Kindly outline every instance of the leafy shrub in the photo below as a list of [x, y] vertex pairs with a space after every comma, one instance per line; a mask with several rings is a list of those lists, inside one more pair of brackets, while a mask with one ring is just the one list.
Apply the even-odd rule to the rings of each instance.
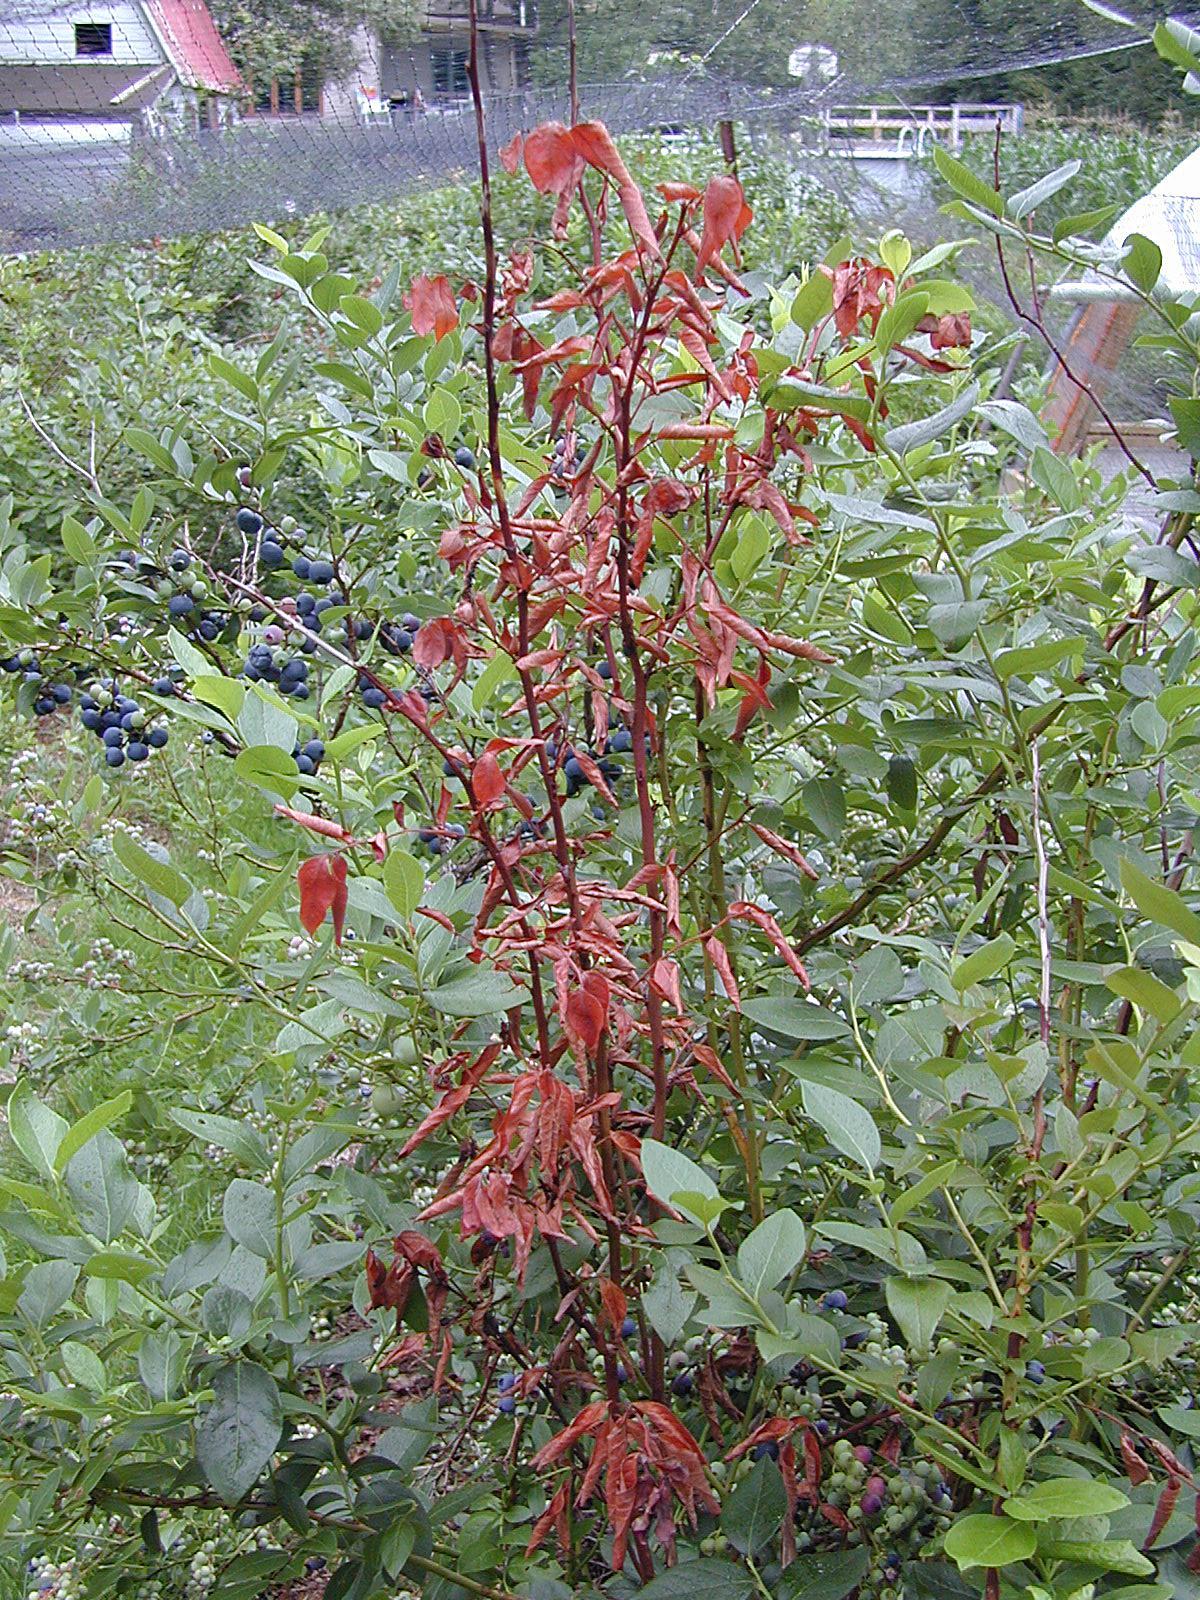
[[[8, 1267], [0, 1293], [8, 1546], [78, 1594], [163, 1589], [249, 1597], [327, 1578], [325, 1596], [685, 1595], [1132, 1596], [1190, 1592], [1194, 1540], [1192, 1288], [1199, 1121], [1192, 1078], [1200, 921], [1186, 885], [1195, 819], [1195, 564], [1183, 551], [1195, 495], [1176, 486], [1158, 543], [1122, 515], [1123, 487], [1052, 455], [1035, 415], [973, 379], [969, 311], [939, 252], [918, 261], [901, 235], [778, 292], [743, 293], [729, 258], [748, 218], [732, 178], [673, 189], [650, 209], [602, 128], [533, 134], [524, 159], [541, 186], [596, 216], [595, 256], [564, 266], [562, 241], [483, 260], [482, 287], [392, 270], [369, 297], [324, 251], [271, 233], [258, 269], [315, 332], [301, 406], [286, 338], [239, 362], [213, 353], [220, 423], [127, 432], [143, 481], [119, 497], [96, 489], [61, 524], [65, 581], [10, 513], [2, 530], [0, 629], [17, 709], [77, 730], [7, 852], [32, 893], [85, 897], [131, 950], [96, 957], [151, 972], [152, 1010], [129, 982], [10, 1036]], [[169, 842], [113, 821], [124, 802], [171, 791]], [[59, 1052], [73, 1034], [113, 1061], [79, 1100]], [[145, 1052], [184, 1037], [201, 1047], [160, 1087]], [[1004, 205], [952, 165], [948, 179], [979, 221]], [[7, 982], [31, 1004], [52, 974], [13, 966]], [[1018, 447], [1027, 454], [1016, 500], [998, 490]], [[1187, 324], [1163, 336], [1196, 362]]]

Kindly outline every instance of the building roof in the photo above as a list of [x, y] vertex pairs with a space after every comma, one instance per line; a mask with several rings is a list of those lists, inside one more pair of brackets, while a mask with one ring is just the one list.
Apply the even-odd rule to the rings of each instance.
[[[1200, 148], [1196, 149], [1132, 206], [1113, 225], [1099, 247], [1104, 258], [1115, 263], [1121, 258], [1127, 239], [1135, 233], [1151, 239], [1162, 254], [1162, 268], [1157, 287], [1160, 294], [1170, 298], [1200, 291]], [[1054, 291], [1056, 298], [1083, 302], [1129, 298], [1132, 293], [1102, 274], [1089, 270], [1081, 278], [1058, 285]]]
[[241, 80], [204, 0], [143, 0], [144, 9], [180, 78], [188, 86], [223, 93], [233, 93], [241, 88]]

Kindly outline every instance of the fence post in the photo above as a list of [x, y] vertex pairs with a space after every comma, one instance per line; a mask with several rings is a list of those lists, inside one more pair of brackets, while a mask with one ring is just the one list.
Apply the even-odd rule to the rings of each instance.
[[951, 150], [957, 154], [961, 147], [960, 111], [958, 102], [953, 102], [951, 109]]

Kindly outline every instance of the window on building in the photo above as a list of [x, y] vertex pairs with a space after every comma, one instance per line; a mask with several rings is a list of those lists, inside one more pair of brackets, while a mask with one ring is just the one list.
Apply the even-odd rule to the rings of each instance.
[[431, 51], [432, 76], [434, 92], [436, 96], [451, 98], [465, 97], [469, 93], [468, 60], [468, 50], [447, 46], [434, 46]]
[[86, 57], [109, 56], [113, 54], [112, 23], [76, 23], [74, 28], [75, 44], [75, 53], [77, 57]]

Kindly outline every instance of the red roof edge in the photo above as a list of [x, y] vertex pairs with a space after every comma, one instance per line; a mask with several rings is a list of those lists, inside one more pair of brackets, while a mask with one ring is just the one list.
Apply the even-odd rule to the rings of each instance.
[[242, 89], [241, 79], [204, 0], [144, 0], [146, 9], [159, 32], [175, 67], [183, 81], [191, 86], [221, 93], [233, 93]]

